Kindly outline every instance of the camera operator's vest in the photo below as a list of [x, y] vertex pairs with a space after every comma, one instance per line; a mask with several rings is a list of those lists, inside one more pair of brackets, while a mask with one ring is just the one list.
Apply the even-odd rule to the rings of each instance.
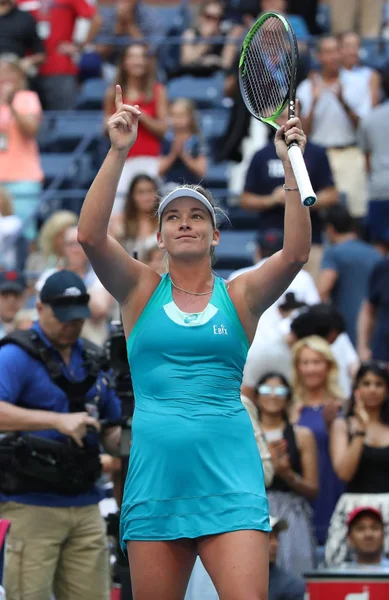
[[[101, 474], [101, 467], [98, 445], [80, 448], [69, 439], [66, 443], [29, 434], [12, 433], [0, 440], [0, 491], [9, 495], [33, 492], [51, 492], [68, 495], [74, 495], [90, 491]], [[95, 384], [102, 368], [103, 354], [99, 348], [87, 340], [83, 339], [83, 364], [86, 374], [82, 381], [69, 381], [62, 372], [60, 363], [55, 359], [52, 348], [48, 347], [34, 330], [21, 330], [10, 333], [0, 341], [0, 347], [10, 343], [17, 345], [35, 359], [40, 360], [54, 384], [64, 391], [68, 398], [70, 412], [81, 412], [86, 410], [86, 394]], [[28, 406], [29, 410], [41, 408]], [[23, 408], [22, 403], [17, 404]]]

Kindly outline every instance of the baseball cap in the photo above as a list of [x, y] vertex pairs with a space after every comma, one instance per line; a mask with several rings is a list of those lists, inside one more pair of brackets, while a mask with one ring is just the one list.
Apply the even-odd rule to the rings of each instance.
[[56, 272], [47, 278], [40, 292], [40, 298], [41, 302], [50, 305], [56, 318], [62, 322], [67, 322], [72, 320], [89, 318], [92, 315], [88, 306], [90, 297], [83, 281], [78, 275], [68, 270], [62, 270]]
[[0, 293], [5, 292], [10, 292], [21, 293], [25, 290], [26, 286], [26, 282], [23, 274], [17, 271], [6, 271], [4, 272], [0, 272]]
[[376, 517], [383, 524], [383, 518], [382, 514], [380, 510], [374, 507], [368, 506], [359, 506], [349, 513], [346, 523], [349, 529], [353, 523], [356, 519], [358, 517], [362, 514], [369, 514]]
[[278, 532], [278, 533], [284, 531], [288, 529], [288, 524], [286, 520], [281, 518], [270, 516], [270, 525], [273, 531]]
[[282, 249], [283, 247], [284, 234], [282, 230], [276, 229], [270, 229], [265, 231], [258, 231], [256, 237], [256, 242], [259, 247], [263, 250], [269, 250], [275, 253]]

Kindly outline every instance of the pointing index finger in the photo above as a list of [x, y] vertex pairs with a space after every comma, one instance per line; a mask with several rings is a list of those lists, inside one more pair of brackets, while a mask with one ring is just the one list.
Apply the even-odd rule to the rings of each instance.
[[116, 85], [115, 102], [116, 109], [118, 112], [121, 108], [123, 103], [122, 98], [122, 92], [121, 87], [120, 85]]

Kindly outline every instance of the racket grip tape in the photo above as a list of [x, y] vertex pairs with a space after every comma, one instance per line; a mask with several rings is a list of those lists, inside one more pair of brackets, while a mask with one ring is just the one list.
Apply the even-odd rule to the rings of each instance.
[[288, 148], [288, 153], [289, 157], [299, 190], [302, 204], [307, 207], [311, 207], [316, 203], [317, 197], [313, 190], [311, 182], [301, 150], [297, 144], [291, 144]]

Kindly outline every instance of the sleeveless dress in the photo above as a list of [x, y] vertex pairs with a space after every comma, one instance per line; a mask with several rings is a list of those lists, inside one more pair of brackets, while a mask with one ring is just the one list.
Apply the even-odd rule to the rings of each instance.
[[133, 433], [129, 469], [126, 480], [121, 512], [121, 540], [124, 551], [128, 540], [171, 540], [197, 537], [244, 529], [270, 531], [269, 518], [262, 465], [249, 416], [240, 399], [241, 380], [248, 349], [248, 341], [223, 280], [216, 276], [211, 300], [203, 312], [190, 314], [182, 311], [174, 304], [170, 276], [165, 274], [139, 318], [127, 341], [127, 349], [135, 397], [135, 408], [132, 425]]

